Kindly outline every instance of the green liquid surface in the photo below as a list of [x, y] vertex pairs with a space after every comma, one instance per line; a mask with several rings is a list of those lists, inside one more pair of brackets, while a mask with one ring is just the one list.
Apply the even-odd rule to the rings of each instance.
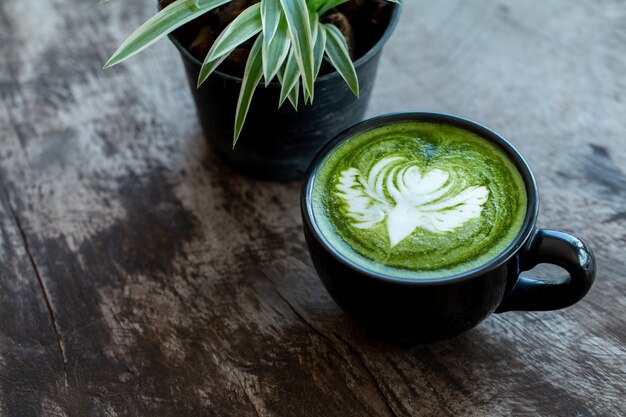
[[451, 125], [416, 122], [399, 122], [376, 128], [349, 139], [332, 151], [322, 163], [315, 175], [313, 186], [313, 213], [315, 221], [326, 239], [341, 255], [369, 270], [400, 278], [429, 279], [446, 277], [469, 271], [483, 265], [498, 256], [514, 241], [523, 224], [527, 208], [527, 192], [521, 175], [513, 163], [499, 147], [475, 134]]

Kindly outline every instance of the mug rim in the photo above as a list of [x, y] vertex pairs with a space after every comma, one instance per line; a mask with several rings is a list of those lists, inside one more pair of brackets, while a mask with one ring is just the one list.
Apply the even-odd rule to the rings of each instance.
[[[442, 285], [470, 280], [498, 268], [510, 260], [526, 243], [534, 232], [539, 208], [539, 196], [535, 177], [527, 161], [515, 147], [497, 132], [481, 124], [466, 118], [449, 114], [436, 112], [395, 112], [374, 117], [363, 121], [345, 130], [325, 145], [313, 159], [306, 173], [300, 198], [304, 224], [316, 241], [337, 261], [361, 274], [373, 279], [390, 283], [412, 286], [433, 285]], [[377, 272], [360, 265], [339, 252], [323, 234], [315, 220], [311, 197], [317, 172], [325, 159], [336, 147], [355, 136], [381, 126], [409, 121], [446, 124], [458, 127], [476, 134], [499, 147], [515, 165], [522, 177], [525, 185], [527, 197], [527, 207], [525, 219], [520, 230], [514, 240], [494, 258], [482, 265], [465, 272], [438, 278], [404, 278]]]

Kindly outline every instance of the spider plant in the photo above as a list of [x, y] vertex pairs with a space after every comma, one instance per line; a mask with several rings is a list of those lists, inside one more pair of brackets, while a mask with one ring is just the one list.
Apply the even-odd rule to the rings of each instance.
[[[281, 86], [279, 108], [287, 99], [297, 111], [300, 90], [305, 103], [312, 103], [314, 98], [314, 85], [325, 55], [355, 95], [359, 96], [359, 83], [353, 63], [350, 57], [347, 42], [338, 28], [331, 24], [321, 22], [321, 18], [326, 12], [350, 0], [262, 0], [246, 9], [225, 28], [213, 44], [202, 65], [198, 81], [198, 88], [224, 60], [240, 45], [256, 36], [246, 64], [236, 110], [233, 145], [235, 146], [244, 124], [254, 92], [262, 78], [266, 86], [276, 77]], [[104, 69], [113, 66], [140, 52], [181, 26], [206, 13], [230, 2], [232, 0], [177, 0], [158, 13], [132, 33], [107, 62]], [[387, 0], [399, 4], [402, 0]]]

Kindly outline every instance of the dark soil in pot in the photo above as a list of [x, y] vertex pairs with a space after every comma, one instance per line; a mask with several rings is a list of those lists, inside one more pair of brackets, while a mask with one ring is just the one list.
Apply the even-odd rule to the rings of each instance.
[[355, 97], [338, 73], [328, 64], [324, 64], [315, 86], [315, 99], [313, 105], [306, 105], [301, 101], [296, 112], [288, 102], [278, 109], [280, 86], [277, 82], [257, 87], [242, 133], [236, 146], [233, 150], [233, 132], [236, 106], [241, 84], [241, 77], [248, 53], [245, 47], [237, 49], [198, 90], [196, 86], [201, 64], [216, 37], [244, 8], [259, 1], [236, 0], [182, 27], [169, 37], [181, 53], [201, 124], [208, 143], [218, 156], [239, 171], [255, 178], [278, 181], [298, 180], [302, 178], [310, 162], [320, 148], [340, 132], [362, 120], [371, 96], [381, 51], [399, 19], [399, 7], [382, 0], [354, 0], [328, 13], [323, 19], [340, 27], [350, 46], [360, 83], [360, 98]]

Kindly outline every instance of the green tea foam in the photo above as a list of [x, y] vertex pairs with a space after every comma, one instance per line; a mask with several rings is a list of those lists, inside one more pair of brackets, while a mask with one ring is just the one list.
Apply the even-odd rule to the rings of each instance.
[[370, 270], [392, 276], [418, 279], [439, 278], [465, 272], [485, 264], [497, 256], [513, 242], [522, 227], [526, 213], [527, 195], [523, 179], [514, 164], [499, 147], [475, 134], [451, 125], [416, 122], [399, 122], [376, 128], [351, 138], [333, 150], [322, 163], [315, 176], [313, 187], [313, 215], [322, 233], [334, 248], [345, 257]]

